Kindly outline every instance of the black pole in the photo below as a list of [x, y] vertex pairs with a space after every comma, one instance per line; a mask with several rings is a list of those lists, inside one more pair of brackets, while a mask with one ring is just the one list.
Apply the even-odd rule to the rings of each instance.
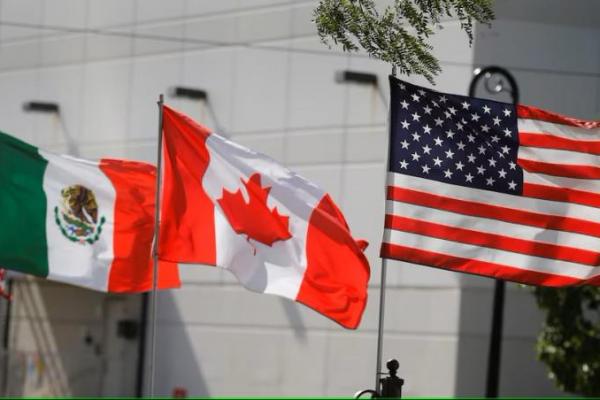
[[149, 294], [144, 292], [141, 296], [142, 305], [140, 323], [140, 337], [138, 345], [138, 356], [136, 384], [136, 397], [140, 398], [144, 397], [144, 382], [146, 358], [145, 356], [146, 352], [148, 323], [149, 305]]
[[2, 382], [3, 386], [2, 391], [2, 396], [9, 397], [9, 392], [9, 366], [10, 336], [12, 303], [13, 285], [13, 278], [8, 277], [6, 283], [7, 291], [9, 298], [5, 300], [6, 302], [6, 309], [3, 330], [3, 342], [2, 344], [4, 353], [3, 366], [3, 373]]
[[[505, 290], [505, 281], [501, 280], [496, 280], [494, 289], [492, 322], [491, 329], [489, 347], [485, 396], [489, 398], [498, 398], [501, 358], [501, 353]], [[486, 91], [490, 94], [497, 94], [503, 92], [509, 92], [513, 104], [517, 104], [519, 100], [519, 90], [515, 79], [506, 69], [496, 66], [490, 66], [482, 69], [475, 70], [475, 74], [469, 86], [469, 97], [475, 97], [477, 86], [480, 80], [484, 79]], [[492, 80], [495, 75], [500, 77], [492, 87]], [[509, 85], [506, 88], [504, 80]]]

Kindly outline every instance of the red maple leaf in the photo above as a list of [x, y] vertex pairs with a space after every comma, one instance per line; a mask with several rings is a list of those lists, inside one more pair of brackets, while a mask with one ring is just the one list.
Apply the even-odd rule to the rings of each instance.
[[261, 182], [261, 177], [259, 173], [255, 173], [249, 177], [248, 181], [241, 180], [245, 187], [249, 200], [248, 204], [239, 188], [234, 194], [224, 189], [222, 198], [217, 200], [230, 224], [237, 234], [246, 234], [248, 242], [251, 239], [264, 244], [270, 246], [277, 241], [290, 239], [292, 236], [289, 230], [289, 217], [280, 215], [276, 207], [270, 209], [267, 204], [267, 200], [271, 187], [262, 187]]

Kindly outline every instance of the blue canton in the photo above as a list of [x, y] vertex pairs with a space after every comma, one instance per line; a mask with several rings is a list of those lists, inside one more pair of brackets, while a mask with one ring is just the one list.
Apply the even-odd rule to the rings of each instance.
[[521, 194], [523, 186], [523, 170], [517, 164], [518, 142], [518, 133], [516, 108], [511, 104], [463, 96], [440, 93], [404, 82], [390, 76], [391, 93], [391, 127], [389, 171], [462, 186], [512, 194]]

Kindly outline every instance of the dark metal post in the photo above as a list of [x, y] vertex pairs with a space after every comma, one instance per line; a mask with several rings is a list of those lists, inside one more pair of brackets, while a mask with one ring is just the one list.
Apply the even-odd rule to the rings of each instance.
[[7, 292], [10, 297], [6, 301], [6, 309], [3, 330], [3, 344], [2, 342], [4, 357], [2, 361], [3, 368], [2, 385], [2, 396], [9, 397], [9, 384], [10, 352], [10, 334], [11, 326], [12, 298], [14, 287], [14, 279], [9, 277], [6, 282]]
[[149, 312], [149, 294], [144, 292], [141, 296], [142, 305], [141, 305], [140, 328], [140, 336], [138, 346], [138, 357], [136, 383], [136, 397], [140, 398], [144, 397], [144, 377], [146, 362], [147, 332], [149, 328], [148, 320]]
[[[498, 397], [501, 359], [501, 353], [503, 322], [505, 287], [505, 281], [496, 279], [494, 288], [492, 321], [489, 348], [485, 397], [494, 398]], [[506, 69], [496, 66], [491, 66], [481, 69], [476, 69], [472, 80], [469, 87], [469, 97], [475, 97], [477, 85], [481, 79], [484, 79], [484, 86], [488, 94], [494, 95], [502, 92], [506, 92], [510, 94], [513, 104], [517, 104], [519, 100], [519, 90], [515, 79]], [[496, 77], [495, 85], [493, 78]]]

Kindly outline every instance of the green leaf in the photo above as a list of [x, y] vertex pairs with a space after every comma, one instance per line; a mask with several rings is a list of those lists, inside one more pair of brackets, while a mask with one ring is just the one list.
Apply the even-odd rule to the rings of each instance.
[[441, 70], [438, 60], [431, 53], [432, 48], [426, 40], [435, 33], [433, 28], [438, 26], [443, 16], [456, 17], [471, 43], [473, 39], [473, 22], [488, 23], [495, 17], [491, 8], [492, 0], [395, 0], [394, 4], [379, 12], [373, 0], [321, 0], [314, 12], [314, 19], [321, 42], [329, 46], [340, 45], [344, 51], [355, 52], [362, 48], [371, 56], [396, 66], [400, 73], [408, 75], [414, 74], [423, 76], [434, 84], [433, 79]]

